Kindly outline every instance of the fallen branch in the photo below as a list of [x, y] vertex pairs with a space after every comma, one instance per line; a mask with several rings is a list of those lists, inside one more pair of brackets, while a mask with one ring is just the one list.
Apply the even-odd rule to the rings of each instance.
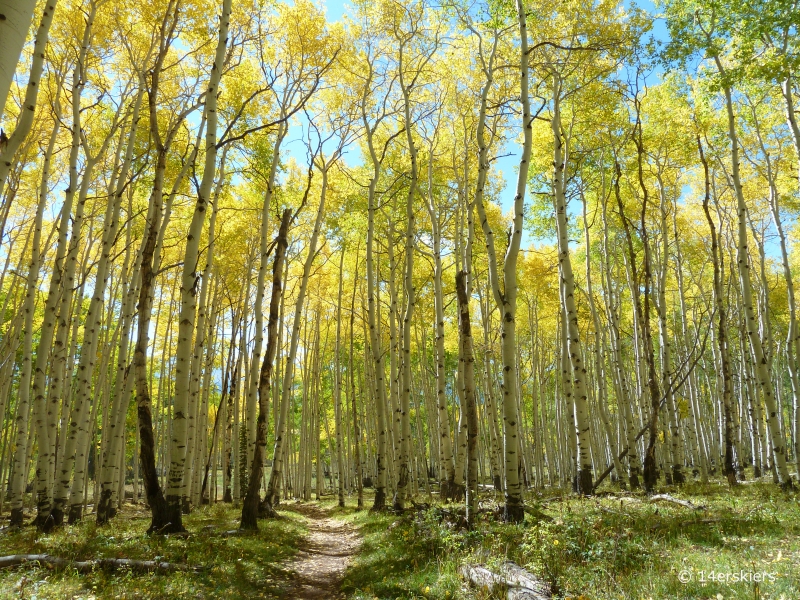
[[[666, 388], [659, 402], [659, 410], [663, 407], [670, 393], [677, 392], [683, 385], [695, 367], [700, 358], [705, 354], [705, 348], [710, 328], [706, 328], [702, 344], [691, 365], [683, 376], [678, 380], [673, 379]], [[612, 462], [608, 467], [597, 479], [594, 483], [592, 488], [592, 492], [597, 489], [606, 477], [614, 470], [615, 462]], [[638, 433], [635, 437], [636, 442], [649, 430], [649, 425], [645, 425]], [[630, 449], [627, 446], [618, 457], [618, 461], [622, 461], [627, 455]], [[688, 364], [688, 356], [684, 364]], [[624, 475], [618, 473], [618, 477]], [[697, 340], [695, 340], [695, 349]], [[675, 370], [676, 374], [679, 369]]]
[[215, 526], [210, 525], [202, 528], [200, 533], [205, 537], [231, 537], [240, 536], [247, 531], [239, 529], [229, 530], [223, 530], [221, 531], [217, 530]]
[[705, 510], [706, 507], [701, 505], [696, 505], [689, 501], [677, 499], [667, 494], [661, 494], [652, 496], [647, 500], [650, 502], [667, 502], [679, 505], [689, 509], [698, 510]]
[[549, 586], [524, 569], [509, 561], [504, 564], [500, 574], [495, 573], [482, 565], [463, 565], [460, 569], [461, 575], [473, 585], [491, 592], [506, 590], [506, 600], [547, 600], [551, 598]]
[[151, 572], [168, 573], [181, 571], [188, 572], [201, 572], [204, 567], [156, 561], [144, 561], [140, 560], [104, 558], [84, 561], [74, 561], [46, 554], [17, 554], [0, 557], [0, 568], [14, 567], [29, 563], [37, 563], [57, 567], [69, 567], [81, 572], [90, 572], [96, 569], [110, 570], [123, 569], [139, 572]]

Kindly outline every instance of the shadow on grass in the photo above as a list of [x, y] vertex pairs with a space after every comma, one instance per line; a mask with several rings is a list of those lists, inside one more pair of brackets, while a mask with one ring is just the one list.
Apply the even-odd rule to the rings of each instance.
[[0, 572], [0, 598], [70, 598], [75, 596], [102, 598], [282, 598], [292, 575], [280, 564], [294, 554], [305, 534], [300, 517], [288, 515], [278, 519], [259, 521], [259, 533], [219, 535], [238, 527], [239, 511], [228, 505], [199, 508], [184, 519], [189, 536], [150, 536], [145, 534], [150, 521], [145, 511], [128, 507], [105, 527], [99, 527], [89, 519], [76, 525], [59, 529], [48, 535], [42, 535], [29, 528], [0, 537], [0, 554], [46, 553], [73, 560], [104, 558], [156, 559], [169, 562], [204, 566], [201, 573], [142, 574], [125, 571], [110, 572], [99, 570], [84, 575], [69, 568], [55, 571], [37, 566]]

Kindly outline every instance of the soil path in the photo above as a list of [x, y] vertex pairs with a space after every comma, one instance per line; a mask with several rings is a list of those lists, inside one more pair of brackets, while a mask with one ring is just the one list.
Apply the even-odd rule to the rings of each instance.
[[357, 553], [360, 543], [360, 538], [353, 527], [329, 517], [327, 512], [311, 504], [295, 504], [289, 509], [304, 515], [308, 520], [309, 533], [303, 545], [297, 554], [287, 566], [296, 573], [295, 580], [288, 597], [299, 600], [344, 599], [339, 589], [342, 577], [353, 556]]

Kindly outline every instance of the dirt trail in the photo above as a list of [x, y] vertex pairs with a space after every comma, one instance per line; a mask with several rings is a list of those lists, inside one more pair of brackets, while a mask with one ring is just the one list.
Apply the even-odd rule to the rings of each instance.
[[309, 504], [297, 504], [287, 508], [303, 515], [309, 520], [308, 527], [309, 533], [299, 552], [287, 566], [296, 573], [295, 581], [287, 597], [300, 600], [340, 599], [344, 597], [338, 589], [344, 573], [352, 558], [357, 552], [361, 540], [355, 530], [349, 525], [328, 517], [328, 513], [316, 506]]

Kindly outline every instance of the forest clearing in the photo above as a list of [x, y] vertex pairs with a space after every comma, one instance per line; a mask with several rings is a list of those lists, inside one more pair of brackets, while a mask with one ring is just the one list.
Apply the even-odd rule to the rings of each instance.
[[792, 0], [478, 0], [329, 0], [0, 0], [0, 598], [42, 598], [641, 599], [800, 599], [800, 336], [794, 284], [800, 274], [800, 127], [797, 120], [800, 6]]

